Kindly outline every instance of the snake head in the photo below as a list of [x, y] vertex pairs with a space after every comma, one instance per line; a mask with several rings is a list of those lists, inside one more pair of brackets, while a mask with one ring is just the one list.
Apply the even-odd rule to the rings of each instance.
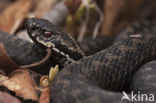
[[56, 52], [63, 56], [75, 58], [80, 59], [78, 58], [82, 57], [83, 53], [73, 38], [68, 34], [64, 32], [56, 26], [47, 20], [43, 19], [35, 18], [29, 18], [26, 23], [26, 26], [28, 34], [33, 41], [38, 44], [44, 48], [52, 48], [53, 51], [51, 52]]
[[54, 41], [55, 43], [56, 39], [60, 38], [60, 35], [59, 34], [61, 33], [57, 32], [61, 30], [58, 30], [58, 28], [48, 21], [44, 19], [33, 18], [29, 18], [28, 20], [27, 18], [26, 26], [28, 34], [33, 41], [41, 46], [45, 48], [52, 48], [56, 45], [52, 42]]

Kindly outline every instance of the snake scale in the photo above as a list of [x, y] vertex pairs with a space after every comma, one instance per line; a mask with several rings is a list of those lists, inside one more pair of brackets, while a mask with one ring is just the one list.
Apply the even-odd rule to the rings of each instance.
[[[6, 48], [9, 55], [17, 64], [26, 64], [34, 62], [44, 57], [46, 53], [44, 49], [48, 48], [52, 48], [52, 54], [56, 56], [56, 60], [60, 60], [59, 64], [64, 67], [58, 74], [54, 80], [51, 84], [51, 96], [52, 102], [57, 103], [120, 103], [123, 95], [119, 92], [123, 91], [136, 90], [140, 90], [136, 87], [139, 87], [135, 80], [139, 79], [142, 72], [137, 70], [144, 64], [156, 59], [156, 22], [148, 22], [138, 23], [131, 25], [127, 26], [120, 34], [115, 41], [111, 46], [97, 53], [90, 56], [84, 57], [84, 54], [76, 43], [71, 37], [48, 21], [43, 19], [32, 18], [28, 20], [26, 25], [28, 30], [28, 33], [35, 43], [39, 45], [40, 47], [22, 40], [15, 37], [9, 36], [2, 32], [0, 32], [0, 41], [5, 43]], [[44, 73], [45, 66], [53, 65], [52, 63], [53, 59], [47, 60], [47, 64], [43, 64], [42, 70]], [[20, 49], [20, 47], [25, 51], [18, 51], [7, 45], [15, 45], [16, 49]], [[7, 38], [12, 44], [6, 43]], [[149, 75], [156, 75], [151, 73], [146, 73]], [[23, 62], [19, 62], [24, 58], [25, 58]], [[130, 101], [124, 101], [124, 103], [128, 103]], [[66, 64], [71, 63], [70, 66]], [[149, 64], [148, 66], [154, 67]], [[154, 90], [152, 87], [150, 90]], [[18, 57], [14, 57], [18, 55]], [[79, 60], [79, 58], [83, 58]], [[145, 87], [143, 90], [147, 88]]]

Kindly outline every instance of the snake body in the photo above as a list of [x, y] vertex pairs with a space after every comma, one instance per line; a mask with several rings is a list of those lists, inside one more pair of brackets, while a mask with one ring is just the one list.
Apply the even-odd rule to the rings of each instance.
[[120, 102], [121, 96], [120, 98], [121, 95], [113, 93], [108, 92], [105, 90], [116, 91], [120, 91], [127, 90], [134, 74], [139, 69], [141, 65], [153, 59], [156, 59], [156, 34], [155, 32], [153, 33], [143, 34], [142, 33], [140, 38], [135, 38], [127, 37], [127, 38], [117, 42], [105, 50], [102, 51], [92, 56], [83, 59], [63, 69], [56, 77], [54, 81], [51, 85], [52, 89], [51, 90], [51, 94], [52, 92], [51, 98], [53, 99], [54, 103], [95, 103], [93, 102], [100, 103], [104, 103], [102, 102], [109, 103], [115, 103]]
[[[61, 62], [59, 63], [65, 67], [58, 73], [58, 74], [50, 86], [51, 88], [51, 98], [54, 103], [114, 103], [120, 103], [123, 95], [119, 92], [124, 91], [129, 91], [130, 87], [130, 83], [135, 84], [132, 80], [135, 80], [135, 74], [142, 65], [152, 60], [156, 60], [156, 23], [150, 23], [146, 22], [142, 24], [137, 24], [131, 25], [126, 29], [122, 31], [115, 41], [114, 44], [109, 47], [108, 48], [88, 57], [84, 57], [84, 54], [74, 40], [68, 35], [46, 20], [33, 18], [28, 20], [27, 23], [28, 34], [34, 41], [38, 45], [37, 47], [32, 44], [28, 43], [32, 46], [28, 48], [25, 42], [24, 46], [22, 41], [14, 40], [18, 43], [15, 45], [22, 43], [19, 47], [26, 47], [25, 50], [30, 48], [32, 50], [28, 50], [28, 54], [23, 54], [23, 56], [30, 56], [36, 58], [37, 61], [44, 57], [45, 53], [44, 48], [51, 48], [52, 50], [53, 56], [57, 56], [56, 59], [61, 61], [65, 61], [65, 63]], [[14, 52], [10, 52], [9, 54], [15, 61], [22, 60], [19, 56], [18, 60], [15, 59], [14, 55], [10, 55]], [[5, 41], [3, 37], [4, 33], [0, 33], [1, 34], [0, 39], [1, 41]], [[131, 85], [131, 89], [138, 90], [135, 86]], [[35, 61], [33, 60], [26, 58], [25, 62], [31, 61]], [[66, 66], [64, 65], [70, 62], [70, 65]], [[41, 46], [42, 50], [40, 50], [38, 46]], [[20, 55], [19, 51], [16, 55]], [[127, 103], [130, 101], [126, 101], [123, 103]], [[151, 75], [151, 73], [148, 74]]]
[[[149, 61], [156, 59], [156, 38], [155, 23], [151, 23], [145, 22], [143, 27], [142, 23], [139, 25], [133, 24], [131, 28], [125, 32], [124, 30], [119, 37], [118, 36], [113, 45], [104, 50], [101, 51], [91, 56], [85, 57], [67, 66], [62, 70], [58, 74], [55, 79], [53, 83], [51, 83], [51, 98], [54, 103], [95, 103], [93, 102], [100, 103], [116, 103], [121, 101], [122, 94], [116, 92], [129, 91], [129, 86], [131, 82], [134, 75], [141, 66]], [[69, 48], [63, 49], [60, 48], [64, 46], [71, 48], [73, 47], [76, 48], [78, 47], [75, 42], [69, 42], [67, 43], [61, 39], [68, 34], [62, 32], [60, 34], [60, 30], [52, 29], [53, 25], [46, 20], [33, 18], [29, 20], [27, 24], [28, 28], [28, 32], [31, 38], [40, 45], [41, 45], [45, 48], [51, 48], [54, 52], [56, 47], [57, 47], [58, 51], [62, 51], [70, 56], [66, 56], [66, 58], [71, 57], [69, 52], [65, 52]], [[62, 41], [58, 47], [56, 46], [58, 41]], [[81, 54], [80, 49], [77, 50], [75, 49], [79, 54]], [[46, 36], [47, 33], [51, 35]], [[147, 31], [141, 31], [145, 29]], [[115, 93], [110, 91], [115, 91]], [[55, 30], [59, 32], [55, 32]], [[48, 43], [51, 42], [51, 44]]]
[[133, 76], [132, 83], [130, 85], [130, 89], [134, 91], [142, 91], [142, 93], [151, 94], [152, 94], [156, 95], [156, 60], [153, 60], [146, 64], [138, 70], [134, 77]]

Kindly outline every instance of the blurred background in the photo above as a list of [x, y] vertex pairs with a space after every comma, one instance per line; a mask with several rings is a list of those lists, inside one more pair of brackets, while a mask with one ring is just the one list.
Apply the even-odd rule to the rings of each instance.
[[24, 39], [29, 40], [30, 40], [27, 36], [27, 35], [24, 24], [26, 18], [32, 17], [43, 18], [47, 19], [56, 25], [60, 27], [65, 31], [71, 34], [78, 42], [82, 42], [85, 37], [89, 35], [91, 37], [87, 37], [93, 39], [97, 38], [97, 36], [101, 35], [107, 38], [108, 37], [115, 37], [122, 28], [127, 24], [137, 21], [142, 21], [146, 19], [150, 20], [154, 20], [156, 16], [156, 0], [0, 0], [0, 30], [12, 34], [14, 34]]

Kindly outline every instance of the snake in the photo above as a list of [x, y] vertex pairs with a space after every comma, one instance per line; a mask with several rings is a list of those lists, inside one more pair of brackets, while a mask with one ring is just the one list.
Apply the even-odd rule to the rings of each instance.
[[[147, 94], [154, 93], [156, 96], [155, 90], [156, 92], [156, 80], [155, 82], [156, 74], [155, 76], [156, 72], [156, 60], [152, 60], [154, 61], [151, 61], [148, 63], [142, 66], [141, 69], [139, 69], [133, 78], [132, 83], [130, 85], [130, 89], [134, 91], [142, 91], [142, 92]], [[139, 86], [138, 83], [139, 81], [143, 81], [139, 83]], [[152, 84], [153, 85], [148, 85], [148, 84]], [[146, 78], [146, 79], [144, 78], [145, 76]]]
[[[50, 91], [51, 95], [50, 98], [53, 103], [120, 103], [123, 95], [121, 92], [124, 91], [129, 92], [129, 90], [134, 89], [138, 90], [135, 85], [139, 84], [134, 82], [138, 77], [136, 73], [142, 74], [139, 71], [142, 66], [152, 60], [156, 60], [156, 23], [146, 21], [142, 23], [136, 23], [132, 25], [128, 25], [120, 34], [115, 40], [113, 44], [107, 48], [89, 56], [85, 56], [85, 55], [79, 46], [76, 42], [71, 36], [60, 29], [47, 20], [43, 19], [33, 18], [27, 19], [26, 27], [29, 35], [36, 45], [27, 42], [16, 37], [13, 37], [9, 35], [5, 35], [6, 33], [0, 31], [0, 42], [4, 42], [6, 48], [9, 55], [15, 63], [20, 64], [24, 64], [37, 61], [42, 59], [46, 54], [45, 49], [50, 48], [52, 52], [52, 59], [48, 60], [47, 63], [43, 64], [38, 72], [42, 72], [47, 71], [48, 66], [53, 64], [53, 57], [55, 62], [56, 59], [63, 68], [56, 76], [54, 80], [50, 85], [51, 89]], [[16, 49], [23, 47], [24, 49], [23, 51], [13, 50], [9, 45], [15, 45]], [[124, 101], [124, 103], [128, 103], [131, 101]], [[148, 73], [149, 76], [153, 73]], [[7, 42], [5, 41], [11, 39]], [[21, 53], [23, 53], [21, 57]], [[14, 57], [18, 55], [18, 57]]]

